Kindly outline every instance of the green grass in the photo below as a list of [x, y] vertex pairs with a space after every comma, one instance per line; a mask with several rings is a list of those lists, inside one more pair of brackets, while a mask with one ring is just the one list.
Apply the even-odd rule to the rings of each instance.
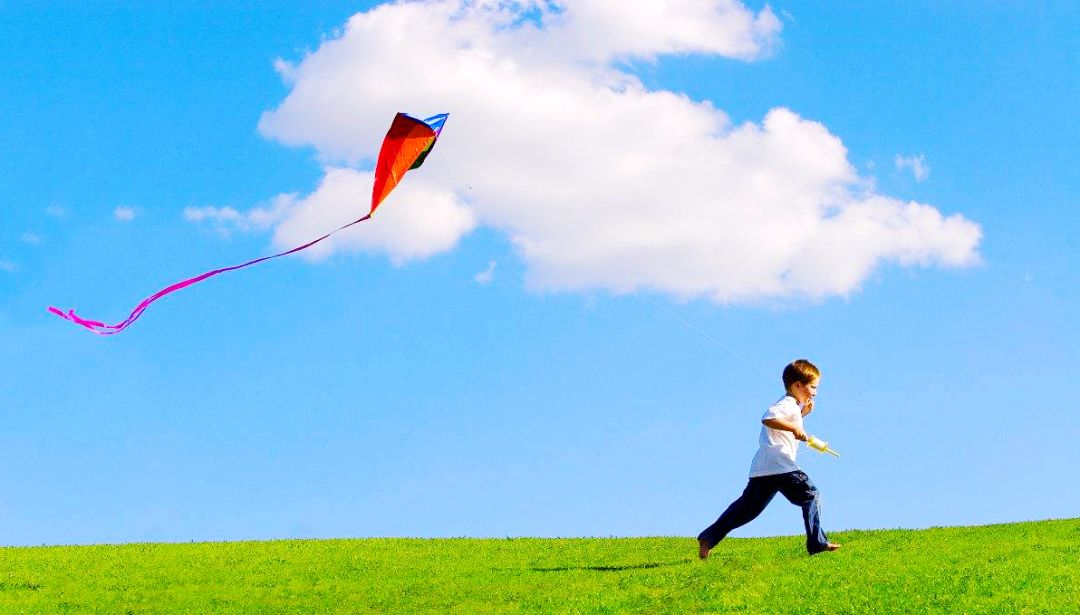
[[871, 612], [1080, 613], [1080, 519], [976, 527], [837, 532], [829, 537], [844, 544], [839, 552], [807, 557], [799, 537], [725, 540], [705, 563], [696, 559], [696, 541], [690, 538], [545, 539], [377, 539], [180, 544], [141, 544], [71, 547], [0, 548], [0, 612], [143, 612], [492, 613], [682, 613], [734, 611], [780, 613]]

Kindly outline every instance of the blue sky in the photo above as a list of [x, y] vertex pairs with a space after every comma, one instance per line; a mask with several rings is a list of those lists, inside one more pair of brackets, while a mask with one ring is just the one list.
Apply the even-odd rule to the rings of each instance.
[[[1080, 426], [1072, 401], [1080, 355], [1076, 198], [1078, 11], [1069, 3], [755, 3], [717, 6], [716, 31], [699, 38], [677, 10], [647, 32], [603, 3], [570, 3], [546, 17], [467, 12], [455, 22], [428, 5], [326, 2], [178, 6], [0, 2], [0, 413], [0, 545], [376, 536], [559, 536], [694, 535], [714, 519], [744, 486], [762, 411], [782, 394], [778, 373], [792, 358], [809, 357], [825, 372], [810, 430], [844, 453], [838, 460], [803, 449], [799, 461], [823, 491], [826, 529], [962, 525], [1077, 516], [1080, 496], [1064, 485], [1077, 466], [1070, 437]], [[379, 140], [395, 111], [451, 114], [436, 152], [365, 224], [312, 258], [291, 257], [215, 278], [158, 302], [128, 332], [103, 340], [48, 314], [46, 306], [75, 307], [83, 316], [118, 322], [144, 297], [175, 281], [302, 243], [366, 207], [361, 189]], [[779, 500], [737, 536], [799, 534], [799, 511]]]

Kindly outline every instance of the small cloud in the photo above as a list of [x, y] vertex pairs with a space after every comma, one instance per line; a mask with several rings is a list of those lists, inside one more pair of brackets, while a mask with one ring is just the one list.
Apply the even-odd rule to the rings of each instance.
[[493, 281], [495, 270], [497, 265], [495, 261], [489, 261], [487, 268], [483, 271], [478, 273], [474, 276], [474, 281], [482, 285], [486, 285]]
[[870, 160], [866, 162], [865, 166], [867, 170], [873, 171], [876, 167], [876, 162], [872, 160]]
[[23, 234], [21, 239], [24, 243], [31, 244], [35, 245], [40, 243], [41, 238], [38, 234], [28, 231]]
[[201, 222], [207, 220], [230, 222], [241, 220], [242, 216], [238, 211], [230, 207], [215, 208], [211, 206], [205, 207], [189, 207], [185, 208], [183, 214], [185, 219], [191, 222]]
[[296, 193], [285, 193], [277, 196], [264, 205], [242, 212], [228, 206], [222, 207], [186, 207], [183, 213], [184, 219], [195, 224], [210, 223], [221, 236], [227, 236], [233, 231], [249, 232], [268, 229], [286, 218], [296, 204]]
[[930, 171], [930, 166], [926, 163], [925, 156], [921, 154], [917, 156], [904, 157], [898, 154], [895, 157], [895, 165], [898, 170], [910, 169], [913, 174], [916, 181], [920, 183], [928, 178]]
[[118, 206], [113, 213], [115, 219], [122, 222], [131, 222], [136, 216], [137, 212], [135, 208], [126, 206]]
[[57, 218], [65, 217], [67, 214], [67, 210], [63, 206], [56, 204], [52, 204], [47, 207], [45, 211], [47, 215]]
[[15, 272], [17, 269], [17, 265], [12, 261], [8, 259], [4, 258], [0, 258], [0, 271], [11, 273]]
[[223, 237], [227, 237], [233, 228], [244, 229], [244, 216], [232, 207], [224, 207], [218, 208], [210, 206], [204, 207], [188, 207], [184, 209], [183, 215], [186, 221], [198, 224], [205, 222], [211, 223], [216, 232]]
[[295, 206], [297, 201], [298, 193], [285, 193], [275, 197], [263, 206], [255, 207], [247, 212], [246, 219], [251, 226], [261, 230], [272, 227], [288, 217]]

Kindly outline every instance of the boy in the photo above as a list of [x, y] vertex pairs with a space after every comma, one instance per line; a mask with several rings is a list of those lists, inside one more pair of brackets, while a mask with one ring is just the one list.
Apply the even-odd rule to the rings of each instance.
[[820, 370], [807, 360], [799, 359], [786, 366], [782, 375], [786, 395], [766, 411], [763, 417], [758, 450], [752, 462], [748, 484], [741, 496], [731, 504], [719, 518], [698, 536], [699, 557], [705, 560], [713, 547], [731, 531], [751, 521], [759, 515], [778, 492], [802, 510], [807, 539], [806, 546], [810, 555], [825, 551], [835, 551], [841, 546], [829, 542], [820, 525], [819, 512], [819, 493], [809, 478], [796, 463], [798, 441], [807, 441], [807, 436], [803, 428], [803, 418], [812, 411], [820, 377]]

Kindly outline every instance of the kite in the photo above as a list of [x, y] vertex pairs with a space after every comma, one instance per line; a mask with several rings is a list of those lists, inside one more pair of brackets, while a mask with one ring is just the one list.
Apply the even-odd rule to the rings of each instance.
[[440, 114], [421, 120], [399, 112], [395, 117], [382, 143], [376, 164], [370, 211], [365, 215], [307, 243], [274, 255], [258, 258], [242, 264], [213, 270], [168, 286], [140, 302], [126, 319], [114, 325], [82, 318], [71, 308], [66, 313], [58, 308], [49, 306], [48, 311], [99, 335], [113, 335], [119, 333], [135, 322], [150, 305], [162, 297], [219, 274], [243, 268], [304, 250], [347, 228], [370, 219], [380, 205], [401, 181], [407, 171], [419, 168], [430, 153], [449, 114]]

